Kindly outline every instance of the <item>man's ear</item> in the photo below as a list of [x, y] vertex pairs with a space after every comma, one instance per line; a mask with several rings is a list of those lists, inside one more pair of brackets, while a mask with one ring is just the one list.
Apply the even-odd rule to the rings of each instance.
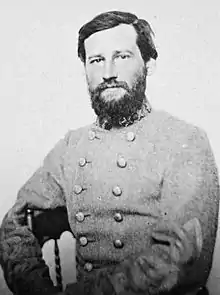
[[156, 60], [151, 58], [150, 59], [146, 64], [147, 72], [147, 76], [150, 76], [155, 72], [156, 68]]
[[199, 220], [196, 218], [194, 218], [185, 223], [183, 227], [191, 237], [194, 237], [195, 245], [196, 245], [197, 255], [199, 256], [201, 252], [203, 244], [202, 230], [200, 224]]

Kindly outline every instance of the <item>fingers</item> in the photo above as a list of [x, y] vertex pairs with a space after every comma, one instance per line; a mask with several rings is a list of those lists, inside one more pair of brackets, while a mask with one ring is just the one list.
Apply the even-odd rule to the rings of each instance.
[[[195, 218], [191, 221], [187, 222], [186, 226], [182, 227], [174, 223], [168, 222], [160, 223], [156, 224], [152, 231], [151, 237], [152, 239], [152, 247], [156, 248], [163, 253], [167, 252], [170, 256], [171, 260], [176, 263], [186, 263], [190, 261], [198, 256], [198, 250], [196, 249], [201, 249], [201, 235], [196, 234], [194, 223]], [[198, 236], [198, 238], [195, 237]]]

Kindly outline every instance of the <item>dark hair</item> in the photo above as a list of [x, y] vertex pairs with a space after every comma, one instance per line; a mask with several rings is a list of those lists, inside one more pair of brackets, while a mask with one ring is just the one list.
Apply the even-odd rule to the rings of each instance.
[[82, 26], [79, 31], [78, 44], [78, 56], [84, 64], [85, 63], [86, 57], [84, 42], [88, 37], [97, 32], [115, 27], [121, 24], [129, 24], [133, 26], [137, 34], [137, 45], [139, 48], [143, 59], [146, 63], [150, 58], [156, 59], [158, 55], [157, 51], [154, 44], [152, 37], [154, 34], [149, 24], [146, 20], [142, 19], [138, 19], [137, 16], [131, 13], [118, 11], [110, 11], [98, 15], [89, 22]]

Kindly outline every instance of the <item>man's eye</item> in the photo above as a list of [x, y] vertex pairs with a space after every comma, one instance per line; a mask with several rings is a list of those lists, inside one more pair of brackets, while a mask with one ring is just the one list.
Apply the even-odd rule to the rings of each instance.
[[97, 58], [90, 61], [91, 64], [96, 63], [100, 63], [102, 60], [102, 58]]
[[122, 54], [117, 57], [123, 59], [127, 59], [131, 56], [124, 54]]

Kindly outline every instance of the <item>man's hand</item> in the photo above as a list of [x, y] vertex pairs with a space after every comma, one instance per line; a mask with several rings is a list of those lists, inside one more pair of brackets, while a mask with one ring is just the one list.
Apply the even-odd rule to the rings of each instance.
[[181, 227], [175, 223], [169, 222], [162, 222], [157, 224], [152, 228], [151, 239], [151, 243], [149, 248], [142, 252], [126, 259], [118, 265], [116, 266], [115, 270], [110, 277], [111, 282], [117, 294], [123, 294], [123, 292], [138, 294], [148, 294], [150, 295], [168, 291], [179, 285], [180, 277], [182, 285], [187, 278], [187, 271], [200, 254], [202, 246], [202, 235], [200, 225], [198, 220], [194, 218]]

